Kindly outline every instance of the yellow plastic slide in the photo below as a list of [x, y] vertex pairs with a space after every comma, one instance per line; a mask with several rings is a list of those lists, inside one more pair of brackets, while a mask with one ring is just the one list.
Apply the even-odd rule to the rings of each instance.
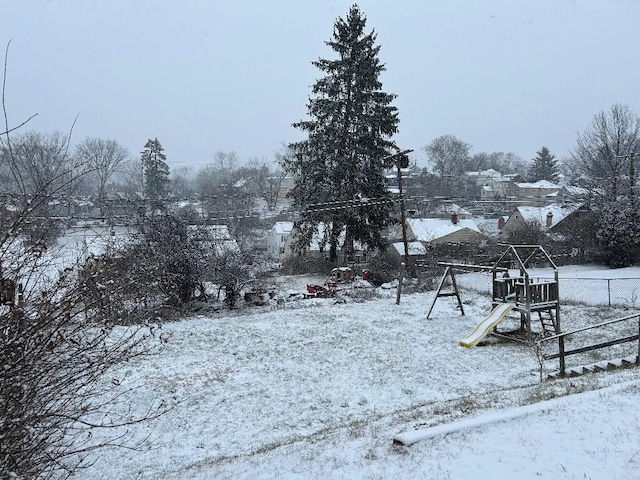
[[476, 345], [490, 333], [493, 328], [503, 320], [506, 316], [515, 306], [514, 304], [498, 304], [492, 311], [482, 322], [478, 324], [472, 332], [460, 342], [460, 345], [464, 347], [470, 348]]

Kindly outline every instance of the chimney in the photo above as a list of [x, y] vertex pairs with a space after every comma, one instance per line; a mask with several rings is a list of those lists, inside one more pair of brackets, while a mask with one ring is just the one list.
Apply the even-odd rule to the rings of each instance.
[[547, 214], [546, 219], [546, 226], [550, 228], [553, 222], [553, 214], [550, 210]]
[[456, 225], [458, 222], [458, 217], [457, 213], [453, 212], [452, 214], [451, 212], [451, 220], [452, 224]]

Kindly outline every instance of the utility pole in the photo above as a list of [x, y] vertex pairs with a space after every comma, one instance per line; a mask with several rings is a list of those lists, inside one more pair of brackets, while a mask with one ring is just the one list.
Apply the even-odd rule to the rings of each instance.
[[409, 160], [406, 154], [413, 152], [411, 148], [383, 158], [385, 165], [390, 165], [395, 164], [397, 171], [397, 175], [399, 194], [401, 219], [402, 233], [404, 252], [404, 263], [408, 268], [409, 262], [408, 243], [407, 236], [406, 217], [402, 183], [402, 168], [407, 168], [409, 164]]

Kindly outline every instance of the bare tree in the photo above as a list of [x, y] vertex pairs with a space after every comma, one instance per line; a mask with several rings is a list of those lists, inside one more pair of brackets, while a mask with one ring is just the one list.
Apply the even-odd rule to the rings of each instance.
[[54, 191], [58, 194], [69, 194], [69, 190], [74, 182], [68, 183], [72, 170], [76, 167], [68, 154], [70, 136], [59, 132], [48, 134], [33, 131], [16, 137], [5, 138], [3, 145], [3, 159], [6, 164], [10, 173], [11, 185], [6, 186], [14, 194], [31, 196], [40, 195], [46, 197], [50, 196]]
[[219, 151], [214, 154], [214, 161], [213, 165], [217, 178], [217, 185], [224, 187], [230, 187], [236, 179], [235, 174], [238, 167], [238, 158], [236, 152], [225, 152]]
[[[260, 160], [256, 158], [249, 160], [246, 170], [252, 185], [253, 189], [258, 195], [264, 199], [268, 206], [269, 210], [274, 210], [278, 201], [283, 181], [286, 177], [286, 173], [283, 169], [277, 168], [273, 170], [269, 167], [269, 163], [265, 159]], [[285, 162], [284, 157], [285, 153], [276, 153], [276, 165], [280, 165], [282, 161]]]
[[171, 175], [170, 180], [171, 184], [170, 189], [174, 197], [179, 198], [188, 198], [194, 191], [194, 183], [195, 178], [193, 168], [188, 166], [182, 166], [173, 169]]
[[143, 180], [143, 173], [140, 161], [131, 159], [130, 160], [123, 161], [115, 175], [114, 181], [118, 183], [120, 188], [123, 192], [131, 197], [138, 198], [142, 198], [144, 189]]
[[[127, 427], [134, 423], [152, 418], [165, 409], [156, 404], [140, 411], [126, 405], [129, 388], [116, 368], [124, 362], [148, 353], [153, 346], [149, 341], [152, 335], [149, 324], [155, 317], [143, 303], [117, 295], [109, 296], [103, 288], [97, 288], [94, 296], [87, 295], [86, 276], [79, 282], [77, 276], [80, 260], [66, 264], [62, 270], [54, 253], [23, 242], [29, 224], [38, 212], [38, 207], [68, 192], [84, 171], [66, 163], [69, 138], [61, 135], [49, 136], [30, 134], [13, 139], [3, 101], [5, 132], [2, 136], [3, 157], [16, 181], [15, 191], [25, 195], [26, 201], [12, 206], [12, 216], [0, 216], [0, 283], [2, 287], [0, 297], [0, 458], [0, 470], [2, 478], [66, 478], [89, 460], [92, 450], [108, 445], [127, 445], [136, 448]], [[110, 430], [112, 434], [94, 435], [97, 429]], [[91, 275], [105, 267], [99, 262], [91, 271]], [[122, 282], [119, 291], [126, 293], [128, 285]]]
[[483, 152], [472, 154], [469, 160], [469, 169], [475, 171], [479, 171], [489, 169], [494, 169], [504, 174], [515, 173], [523, 174], [528, 169], [526, 162], [514, 153], [496, 152], [489, 153]]
[[99, 208], [102, 216], [104, 211], [105, 193], [106, 184], [120, 167], [131, 156], [126, 148], [118, 144], [115, 140], [103, 139], [95, 137], [86, 137], [76, 148], [75, 154], [91, 171], [97, 178]]
[[[635, 152], [640, 153], [640, 118], [627, 105], [615, 104], [607, 112], [602, 111], [595, 115], [591, 123], [576, 139], [576, 146], [572, 154], [572, 163], [582, 174], [584, 179], [594, 192], [598, 193], [611, 200], [615, 201], [622, 192], [623, 182], [631, 180], [635, 183]], [[629, 192], [636, 185], [630, 185]]]
[[447, 134], [436, 138], [424, 148], [432, 164], [434, 170], [441, 178], [448, 177], [459, 174], [465, 170], [469, 163], [471, 145], [463, 141], [452, 135]]

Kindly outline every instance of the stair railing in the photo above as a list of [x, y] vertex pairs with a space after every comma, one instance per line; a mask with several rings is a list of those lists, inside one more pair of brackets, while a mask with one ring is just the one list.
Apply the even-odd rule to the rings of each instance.
[[[558, 353], [551, 354], [542, 356], [546, 360], [559, 359], [559, 368], [560, 376], [566, 376], [566, 365], [565, 358], [568, 356], [586, 352], [635, 341], [638, 342], [638, 351], [636, 357], [636, 365], [640, 365], [640, 314], [634, 314], [628, 316], [615, 319], [561, 333], [539, 339], [537, 343], [541, 346], [543, 342], [558, 340]], [[628, 335], [619, 337], [603, 342], [594, 343], [569, 350], [565, 350], [565, 339], [567, 336], [595, 329], [599, 329], [604, 327], [623, 322], [629, 322], [635, 319], [637, 322], [637, 333], [633, 335]]]

